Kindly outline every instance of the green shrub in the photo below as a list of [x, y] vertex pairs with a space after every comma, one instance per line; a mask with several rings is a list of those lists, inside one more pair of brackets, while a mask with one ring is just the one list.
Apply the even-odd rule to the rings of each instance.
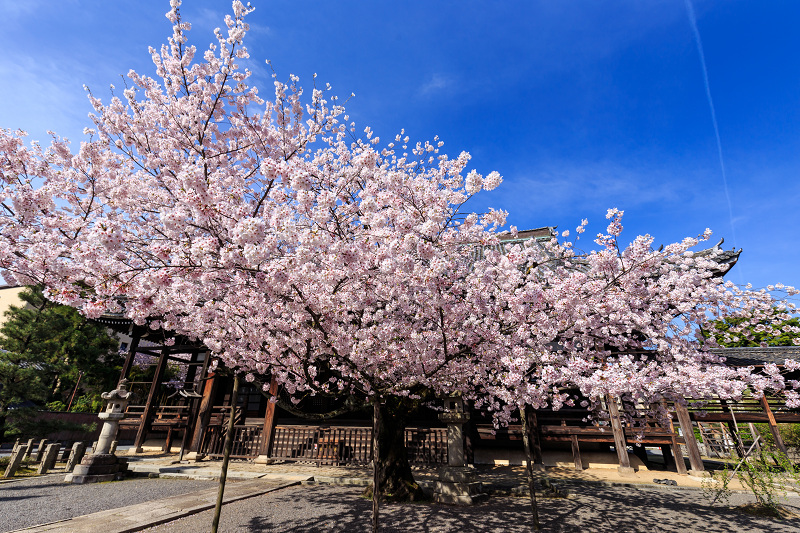
[[704, 492], [715, 500], [721, 499], [727, 502], [732, 492], [729, 485], [733, 478], [737, 478], [743, 486], [752, 492], [756, 499], [757, 505], [773, 516], [782, 516], [782, 510], [779, 504], [779, 499], [785, 499], [785, 492], [795, 490], [794, 484], [800, 484], [800, 468], [792, 464], [787, 456], [781, 453], [772, 451], [765, 447], [760, 450], [751, 454], [747, 460], [741, 462], [736, 466], [727, 463], [722, 471], [712, 471], [710, 480], [703, 484]]
[[63, 402], [59, 401], [54, 401], [46, 404], [45, 407], [47, 411], [63, 412], [67, 410], [67, 406]]

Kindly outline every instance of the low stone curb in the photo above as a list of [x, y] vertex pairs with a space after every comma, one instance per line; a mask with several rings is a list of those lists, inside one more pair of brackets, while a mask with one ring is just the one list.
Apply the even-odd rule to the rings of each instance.
[[[214, 488], [115, 509], [108, 510], [41, 525], [16, 530], [8, 533], [95, 533], [99, 531], [106, 533], [131, 533], [215, 508], [218, 488]], [[258, 496], [297, 485], [299, 481], [280, 484], [266, 484], [261, 481], [250, 481], [227, 486], [223, 504], [230, 503]]]

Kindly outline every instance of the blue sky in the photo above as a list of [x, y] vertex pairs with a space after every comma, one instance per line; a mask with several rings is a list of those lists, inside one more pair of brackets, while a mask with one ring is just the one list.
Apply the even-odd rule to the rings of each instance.
[[[727, 201], [701, 63], [685, 1], [406, 1], [402, 2], [255, 0], [247, 44], [252, 58], [248, 65], [264, 95], [272, 93], [266, 59], [270, 59], [281, 80], [293, 72], [309, 87], [313, 73], [343, 98], [354, 92], [347, 111], [362, 128], [368, 125], [386, 140], [404, 128], [414, 141], [440, 136], [451, 156], [465, 149], [473, 155], [473, 166], [483, 173], [498, 170], [506, 180], [498, 190], [476, 197], [471, 208], [481, 212], [489, 206], [508, 210], [510, 223], [525, 228], [554, 225], [571, 230], [587, 217], [590, 235], [604, 229], [606, 208], [625, 209], [626, 240], [647, 232], [662, 244], [713, 228], [716, 237], [745, 250], [729, 279], [758, 287], [777, 282], [800, 286], [798, 234], [800, 223], [800, 37], [800, 1], [695, 0], [692, 4], [703, 46], [728, 185]], [[78, 142], [90, 110], [82, 85], [107, 100], [109, 83], [121, 86], [120, 76], [132, 68], [148, 75], [152, 70], [147, 46], [160, 46], [170, 33], [166, 1], [133, 2], [0, 0], [0, 127], [26, 129], [32, 139], [45, 140], [48, 128]], [[228, 1], [186, 0], [182, 15], [195, 26], [189, 39], [203, 50], [230, 8]]]

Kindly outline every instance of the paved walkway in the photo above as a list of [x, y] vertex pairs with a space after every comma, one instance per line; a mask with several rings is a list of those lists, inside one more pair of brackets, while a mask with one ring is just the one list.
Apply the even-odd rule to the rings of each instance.
[[[214, 508], [216, 501], [218, 489], [214, 488], [199, 491], [76, 517], [52, 523], [21, 529], [15, 531], [30, 533], [131, 533]], [[299, 482], [285, 483], [269, 483], [262, 481], [251, 481], [227, 484], [223, 502], [227, 504], [254, 497], [299, 484]]]

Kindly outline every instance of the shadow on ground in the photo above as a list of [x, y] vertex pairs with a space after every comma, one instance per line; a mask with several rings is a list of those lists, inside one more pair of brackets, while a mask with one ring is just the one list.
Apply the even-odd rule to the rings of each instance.
[[[797, 532], [797, 525], [789, 521], [776, 521], [745, 515], [724, 506], [711, 507], [698, 491], [664, 491], [630, 488], [575, 487], [576, 495], [568, 499], [546, 499], [540, 501], [540, 515], [544, 532], [668, 532], [685, 533], [697, 531], [727, 533], [733, 531], [762, 532]], [[361, 489], [318, 485], [292, 488], [226, 505], [222, 513], [221, 533], [236, 533], [254, 531], [285, 532], [361, 532], [370, 530], [371, 502], [359, 497]], [[484, 503], [469, 507], [457, 507], [429, 504], [384, 504], [381, 508], [381, 531], [438, 533], [451, 532], [527, 532], [531, 531], [529, 500], [525, 498], [495, 497]], [[154, 528], [158, 531], [174, 533], [201, 531], [210, 523], [210, 511]]]

